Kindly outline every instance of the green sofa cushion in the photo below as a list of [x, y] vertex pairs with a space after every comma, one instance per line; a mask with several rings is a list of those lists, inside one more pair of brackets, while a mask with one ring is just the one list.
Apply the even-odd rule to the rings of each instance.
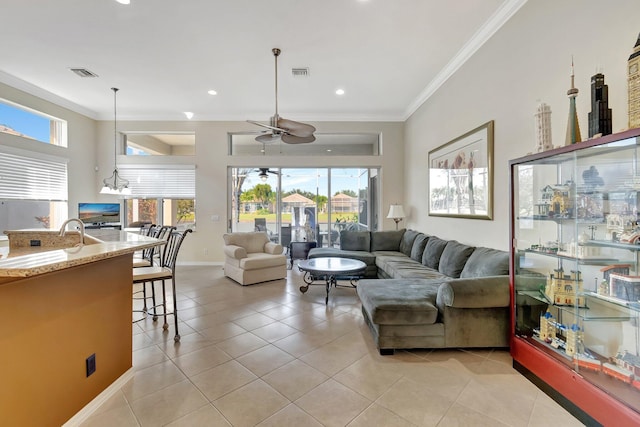
[[405, 232], [405, 228], [401, 230], [385, 231], [377, 231], [371, 233], [371, 252], [378, 251], [399, 251], [401, 241]]
[[430, 237], [424, 234], [420, 233], [416, 237], [413, 243], [410, 255], [411, 259], [420, 263], [421, 263], [424, 250], [429, 238]]
[[402, 236], [399, 246], [399, 251], [408, 256], [411, 256], [412, 247], [415, 240], [419, 233], [418, 231], [412, 230], [407, 229]]
[[441, 255], [438, 270], [440, 272], [451, 278], [459, 278], [462, 271], [467, 261], [474, 250], [474, 247], [462, 244], [454, 240], [450, 240], [446, 245]]
[[440, 258], [448, 242], [439, 238], [435, 236], [430, 236], [426, 245], [422, 258], [421, 263], [426, 266], [432, 269], [437, 270], [439, 265]]
[[369, 313], [371, 321], [376, 324], [399, 325], [432, 324], [437, 321], [438, 311], [435, 305], [438, 288], [438, 284], [428, 285], [421, 279], [376, 279], [374, 280], [361, 280], [358, 284], [357, 290], [364, 309]]
[[345, 250], [356, 251], [364, 251], [369, 252], [371, 244], [371, 233], [368, 231], [349, 231], [345, 230], [340, 233], [340, 248]]
[[476, 248], [467, 261], [460, 275], [461, 278], [480, 277], [500, 275], [509, 275], [509, 252], [483, 247]]

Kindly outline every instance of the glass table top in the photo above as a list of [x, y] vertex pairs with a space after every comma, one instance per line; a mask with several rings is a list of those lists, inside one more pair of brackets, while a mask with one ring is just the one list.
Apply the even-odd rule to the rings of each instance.
[[342, 274], [359, 272], [365, 269], [366, 265], [364, 262], [357, 260], [345, 258], [331, 257], [320, 257], [311, 259], [303, 260], [297, 263], [298, 267], [302, 270], [318, 274]]

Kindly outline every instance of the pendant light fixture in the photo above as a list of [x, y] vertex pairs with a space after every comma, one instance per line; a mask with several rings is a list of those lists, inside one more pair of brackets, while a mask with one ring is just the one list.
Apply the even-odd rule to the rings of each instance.
[[118, 141], [117, 134], [117, 112], [116, 103], [117, 91], [120, 89], [113, 87], [115, 88], [111, 88], [114, 94], [114, 170], [111, 176], [103, 180], [104, 185], [100, 193], [104, 194], [127, 195], [131, 194], [131, 189], [128, 187], [129, 181], [119, 176], [117, 165], [117, 145]]

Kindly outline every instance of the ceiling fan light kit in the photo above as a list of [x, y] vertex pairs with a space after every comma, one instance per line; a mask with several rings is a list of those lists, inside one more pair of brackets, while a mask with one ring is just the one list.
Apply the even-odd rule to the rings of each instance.
[[281, 50], [273, 47], [272, 51], [275, 58], [275, 114], [270, 119], [269, 125], [264, 124], [256, 121], [246, 120], [250, 123], [269, 129], [271, 132], [256, 137], [256, 141], [264, 144], [279, 141], [291, 144], [309, 143], [315, 141], [315, 136], [312, 134], [316, 131], [315, 126], [282, 118], [278, 114], [278, 60]]

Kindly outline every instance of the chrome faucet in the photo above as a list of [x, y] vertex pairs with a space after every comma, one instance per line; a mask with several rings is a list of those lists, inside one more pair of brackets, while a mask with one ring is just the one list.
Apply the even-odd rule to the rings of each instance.
[[60, 233], [59, 236], [65, 236], [66, 231], [66, 227], [69, 223], [73, 222], [77, 222], [79, 224], [80, 232], [80, 241], [78, 245], [76, 246], [83, 246], [85, 238], [85, 229], [84, 224], [80, 219], [76, 218], [70, 218], [63, 223], [60, 229]]

